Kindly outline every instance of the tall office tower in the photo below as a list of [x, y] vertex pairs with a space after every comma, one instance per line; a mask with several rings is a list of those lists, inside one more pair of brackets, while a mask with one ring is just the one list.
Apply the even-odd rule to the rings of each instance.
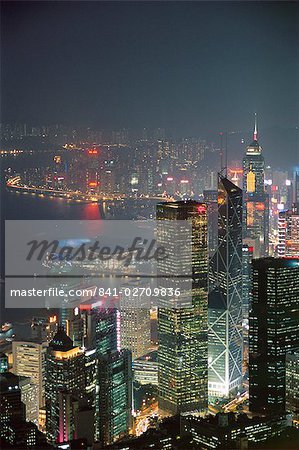
[[78, 402], [85, 394], [85, 375], [84, 370], [85, 366], [84, 353], [79, 347], [74, 347], [72, 341], [64, 332], [63, 328], [59, 327], [57, 332], [53, 339], [50, 343], [46, 355], [46, 428], [48, 441], [52, 443], [62, 443], [76, 438], [75, 422], [78, 406]]
[[254, 257], [263, 257], [268, 255], [269, 239], [269, 198], [265, 191], [264, 180], [265, 165], [264, 158], [262, 154], [262, 149], [258, 142], [257, 124], [255, 115], [255, 124], [253, 136], [253, 141], [247, 148], [243, 161], [243, 191], [244, 209], [243, 216], [244, 238], [252, 239], [252, 244], [254, 248]]
[[0, 353], [0, 373], [3, 373], [8, 371], [8, 358], [6, 354], [4, 353]]
[[38, 426], [39, 424], [39, 413], [38, 390], [38, 386], [32, 383], [31, 379], [28, 377], [19, 376], [19, 386], [21, 390], [21, 401], [25, 404], [26, 408], [26, 421], [32, 422]]
[[119, 313], [116, 309], [112, 308], [104, 308], [94, 308], [91, 312], [89, 319], [90, 336], [90, 340], [91, 344], [88, 348], [95, 348], [98, 355], [102, 355], [110, 351], [118, 350], [120, 346], [119, 342], [120, 338], [120, 322]]
[[69, 335], [73, 341], [74, 345], [81, 346], [88, 350], [96, 349], [98, 353], [105, 353], [108, 351], [116, 350], [120, 343], [120, 323], [118, 311], [114, 308], [106, 307], [104, 303], [100, 306], [98, 303], [92, 304], [85, 304], [83, 303], [74, 309], [68, 323]]
[[235, 185], [229, 180], [219, 175], [218, 186], [218, 244], [214, 256], [210, 259], [209, 276], [209, 344], [208, 354], [209, 362], [209, 395], [227, 397], [232, 391], [240, 386], [242, 382], [242, 350], [243, 346], [242, 331], [242, 320], [243, 316], [242, 297], [242, 190]]
[[97, 194], [99, 190], [99, 149], [97, 148], [90, 148], [86, 153], [85, 163], [86, 165], [86, 192], [90, 194]]
[[[207, 313], [208, 301], [207, 294], [208, 276], [208, 255], [207, 240], [208, 236], [207, 221], [207, 208], [205, 204], [194, 201], [162, 203], [157, 205], [157, 244], [167, 249], [167, 258], [158, 262], [158, 270], [160, 287], [184, 287], [178, 306], [171, 297], [159, 297], [158, 320], [158, 338], [159, 342], [158, 359], [159, 408], [173, 414], [196, 410], [206, 410], [208, 398], [207, 386]], [[179, 231], [182, 221], [186, 223], [185, 227], [190, 226], [190, 237]], [[191, 271], [189, 279], [183, 280], [179, 275], [185, 275], [190, 262]], [[185, 305], [179, 303], [184, 301], [184, 297], [189, 298]]]
[[85, 353], [85, 395], [88, 406], [94, 407], [95, 405], [96, 378], [97, 374], [97, 359], [96, 348], [91, 350], [86, 350]]
[[279, 213], [278, 226], [278, 241], [277, 252], [279, 257], [299, 257], [299, 209], [294, 204], [292, 210], [287, 211], [283, 211]]
[[[96, 306], [84, 309], [80, 304], [81, 316], [84, 321], [86, 330], [85, 343], [87, 349], [85, 353], [85, 374], [86, 380], [85, 395], [88, 407], [94, 409], [95, 419], [95, 439], [104, 444], [113, 443], [117, 438], [127, 434], [131, 425], [132, 395], [132, 370], [131, 353], [127, 350], [118, 350], [120, 346], [120, 315], [116, 309], [106, 308], [103, 303], [102, 307]], [[82, 409], [78, 414], [82, 414]]]
[[57, 330], [57, 317], [58, 316], [54, 315], [49, 317], [33, 317], [31, 325], [31, 335], [33, 340], [38, 341], [47, 342], [51, 341]]
[[105, 355], [98, 357], [98, 370], [96, 392], [95, 425], [95, 440], [100, 442], [101, 445], [107, 445], [111, 444], [116, 440], [128, 434], [131, 427], [132, 395], [132, 363], [130, 350], [117, 351], [109, 352]]
[[299, 259], [277, 258], [262, 258], [253, 261], [253, 277], [252, 308], [250, 312], [249, 325], [249, 406], [251, 413], [267, 414], [285, 412], [285, 387], [286, 353], [299, 350]]
[[1, 427], [1, 432], [3, 424], [8, 422], [12, 420], [25, 420], [25, 406], [21, 399], [21, 391], [19, 385], [19, 377], [9, 372], [5, 372], [0, 375], [0, 401], [1, 409], [0, 407]]
[[77, 306], [74, 310], [74, 314], [72, 318], [68, 320], [68, 336], [72, 339], [74, 346], [83, 347], [85, 347], [86, 327], [84, 316], [78, 307]]
[[33, 384], [37, 385], [38, 389], [38, 396], [39, 408], [42, 408], [45, 404], [45, 355], [48, 344], [44, 342], [22, 341], [12, 341], [13, 363], [13, 374], [21, 376], [30, 377]]
[[242, 255], [243, 278], [242, 285], [243, 309], [243, 323], [245, 322], [248, 326], [249, 312], [251, 305], [252, 292], [251, 291], [251, 275], [253, 255], [253, 247], [252, 247], [246, 243], [246, 239], [243, 240]]
[[204, 190], [203, 193], [204, 201], [207, 205], [208, 209], [208, 241], [209, 257], [213, 256], [217, 248], [218, 236], [218, 190]]
[[[123, 348], [131, 350], [133, 360], [141, 356], [146, 354], [149, 350], [151, 344], [150, 329], [150, 306], [148, 297], [143, 296], [139, 290], [141, 282], [133, 280], [122, 286], [122, 293], [120, 301], [120, 324], [121, 348]], [[136, 288], [136, 292], [132, 289]], [[133, 295], [137, 292], [138, 295]]]
[[299, 170], [296, 170], [294, 174], [294, 182], [293, 201], [297, 207], [298, 209], [299, 207]]
[[45, 448], [45, 439], [41, 432], [39, 433], [35, 424], [27, 421], [25, 413], [26, 409], [21, 397], [21, 391], [19, 383], [19, 377], [9, 372], [5, 372], [0, 375], [0, 428], [1, 448], [7, 448], [5, 444], [10, 444], [8, 448], [17, 448], [21, 449], [34, 448]]
[[142, 385], [146, 385], [150, 384], [154, 386], [158, 386], [158, 369], [157, 354], [157, 350], [150, 352], [143, 356], [134, 360], [132, 365], [134, 381], [135, 381]]
[[287, 353], [286, 358], [286, 411], [292, 413], [295, 419], [298, 423], [299, 417], [299, 352]]

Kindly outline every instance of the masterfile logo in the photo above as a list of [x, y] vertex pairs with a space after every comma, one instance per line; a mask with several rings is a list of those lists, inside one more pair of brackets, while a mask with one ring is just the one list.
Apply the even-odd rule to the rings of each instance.
[[[147, 308], [153, 305], [157, 305], [160, 298], [169, 303], [169, 307], [187, 307], [192, 287], [192, 232], [191, 223], [187, 221], [157, 221], [153, 220], [137, 221], [6, 221], [6, 307], [57, 308], [65, 307], [73, 308], [88, 300], [93, 304], [106, 304], [110, 297], [113, 305], [120, 297], [130, 306]], [[184, 300], [179, 304], [180, 299]]]

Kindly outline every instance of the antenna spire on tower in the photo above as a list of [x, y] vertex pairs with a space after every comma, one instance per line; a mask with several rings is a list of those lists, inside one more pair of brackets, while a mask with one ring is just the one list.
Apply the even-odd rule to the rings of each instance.
[[257, 120], [257, 113], [255, 113], [254, 131], [253, 136], [253, 140], [256, 141], [258, 140], [258, 135]]

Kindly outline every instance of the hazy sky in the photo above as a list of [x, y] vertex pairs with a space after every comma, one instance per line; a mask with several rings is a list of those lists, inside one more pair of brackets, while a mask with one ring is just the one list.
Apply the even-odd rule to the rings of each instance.
[[258, 110], [264, 129], [277, 126], [292, 127], [298, 124], [298, 82], [299, 78], [298, 63], [298, 4], [285, 2], [180, 2], [2, 2], [1, 79], [2, 121], [89, 124], [104, 128], [160, 126], [172, 131], [180, 129], [182, 134], [208, 132], [222, 129], [235, 130], [248, 128], [252, 113]]

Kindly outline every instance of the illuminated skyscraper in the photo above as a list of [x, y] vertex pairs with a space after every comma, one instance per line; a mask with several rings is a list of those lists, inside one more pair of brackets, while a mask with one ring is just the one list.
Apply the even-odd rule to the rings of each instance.
[[[187, 305], [174, 307], [173, 299], [169, 298], [160, 299], [158, 314], [158, 338], [159, 342], [158, 357], [158, 372], [159, 408], [174, 413], [207, 409], [207, 321], [207, 288], [208, 256], [207, 239], [208, 235], [207, 224], [207, 208], [205, 204], [194, 201], [162, 203], [157, 205], [157, 213], [158, 227], [157, 238], [158, 244], [167, 249], [167, 258], [158, 262], [158, 269], [160, 286], [165, 285], [179, 286], [183, 281], [173, 276], [183, 274], [190, 257], [190, 264], [191, 272], [188, 287], [186, 291], [190, 300]], [[190, 236], [178, 232], [175, 221], [187, 221], [190, 225]], [[190, 237], [190, 246], [186, 243]], [[169, 278], [163, 280], [163, 276]]]
[[299, 208], [299, 170], [297, 169], [294, 174], [294, 186], [293, 199], [294, 203], [298, 206], [296, 207]]
[[26, 408], [26, 420], [35, 423], [38, 427], [39, 423], [39, 414], [38, 391], [38, 387], [36, 384], [32, 383], [30, 378], [21, 376], [19, 378], [19, 384], [21, 391], [21, 401], [25, 404]]
[[30, 378], [32, 383], [38, 386], [38, 398], [39, 408], [43, 407], [45, 403], [45, 355], [48, 343], [43, 343], [32, 341], [13, 341], [12, 345], [13, 357], [13, 373], [16, 375], [28, 377]]
[[50, 342], [57, 330], [57, 317], [58, 316], [54, 315], [48, 318], [44, 317], [36, 317], [36, 316], [32, 318], [31, 329], [31, 335], [33, 340], [39, 340], [43, 342]]
[[250, 312], [249, 323], [249, 404], [250, 412], [262, 414], [278, 414], [285, 411], [286, 390], [286, 354], [299, 350], [299, 259], [279, 258], [262, 258], [253, 261], [253, 283], [252, 308]]
[[92, 344], [91, 348], [95, 348], [98, 355], [102, 355], [108, 352], [120, 349], [119, 338], [120, 340], [120, 324], [119, 313], [116, 309], [108, 308], [96, 308], [92, 310], [91, 319], [91, 324]]
[[87, 349], [85, 353], [85, 397], [89, 408], [92, 407], [95, 418], [94, 425], [95, 439], [103, 445], [113, 443], [116, 439], [126, 435], [131, 427], [132, 395], [132, 369], [131, 352], [127, 350], [120, 350], [120, 312], [113, 308], [105, 308], [104, 302], [102, 305], [80, 305], [80, 314], [86, 330], [84, 341]]
[[292, 210], [287, 211], [283, 211], [279, 213], [278, 226], [278, 238], [279, 240], [277, 250], [278, 256], [281, 257], [287, 256], [292, 257], [299, 257], [299, 213], [298, 209], [294, 204]]
[[4, 353], [0, 353], [0, 373], [3, 373], [8, 371], [8, 358], [6, 354]]
[[242, 350], [243, 346], [242, 329], [243, 310], [242, 305], [242, 190], [235, 185], [229, 180], [219, 175], [218, 186], [218, 242], [216, 252], [210, 260], [209, 309], [209, 396], [228, 396], [231, 391], [239, 387], [242, 381]]
[[268, 196], [265, 191], [264, 180], [265, 165], [264, 158], [262, 154], [262, 149], [258, 142], [257, 120], [255, 114], [255, 124], [252, 143], [247, 147], [246, 154], [243, 160], [243, 187], [244, 209], [243, 218], [244, 234], [244, 238], [251, 239], [254, 247], [254, 257], [262, 257], [268, 255], [269, 237], [269, 201]]
[[97, 381], [95, 403], [95, 439], [103, 445], [107, 445], [111, 444], [116, 440], [128, 434], [132, 424], [131, 423], [132, 417], [131, 413], [132, 409], [132, 363], [130, 350], [121, 350], [120, 352], [114, 351], [98, 357], [98, 364]]
[[243, 298], [243, 320], [245, 320], [248, 325], [248, 318], [249, 312], [251, 305], [251, 299], [252, 295], [251, 288], [251, 272], [253, 256], [253, 247], [252, 247], [246, 243], [246, 240], [243, 241], [242, 254], [243, 278], [242, 296]]
[[76, 438], [75, 421], [79, 399], [85, 396], [85, 361], [83, 351], [78, 347], [74, 347], [72, 341], [66, 334], [62, 328], [58, 328], [58, 331], [49, 345], [46, 355], [46, 419], [47, 439], [53, 443], [62, 443]]
[[294, 418], [297, 422], [299, 418], [299, 352], [295, 352], [286, 354], [286, 411], [292, 413], [294, 416]]
[[209, 257], [213, 256], [215, 252], [217, 247], [218, 237], [218, 192], [215, 188], [215, 190], [203, 190], [204, 201], [207, 205], [208, 209], [208, 241]]
[[0, 375], [0, 428], [1, 448], [7, 448], [6, 444], [10, 444], [8, 448], [17, 448], [21, 449], [26, 448], [44, 448], [45, 440], [42, 434], [38, 433], [36, 425], [30, 422], [26, 421], [26, 409], [21, 397], [21, 389], [19, 383], [19, 377], [9, 372], [5, 372]]
[[[149, 310], [148, 297], [146, 298], [140, 294], [138, 290], [139, 282], [134, 280], [122, 286], [122, 290], [125, 294], [121, 296], [120, 306], [121, 305], [120, 311], [121, 329], [121, 348], [125, 348], [131, 350], [133, 359], [137, 358], [146, 354], [151, 346], [150, 333], [150, 314]], [[137, 295], [133, 295], [133, 287], [137, 288]]]

